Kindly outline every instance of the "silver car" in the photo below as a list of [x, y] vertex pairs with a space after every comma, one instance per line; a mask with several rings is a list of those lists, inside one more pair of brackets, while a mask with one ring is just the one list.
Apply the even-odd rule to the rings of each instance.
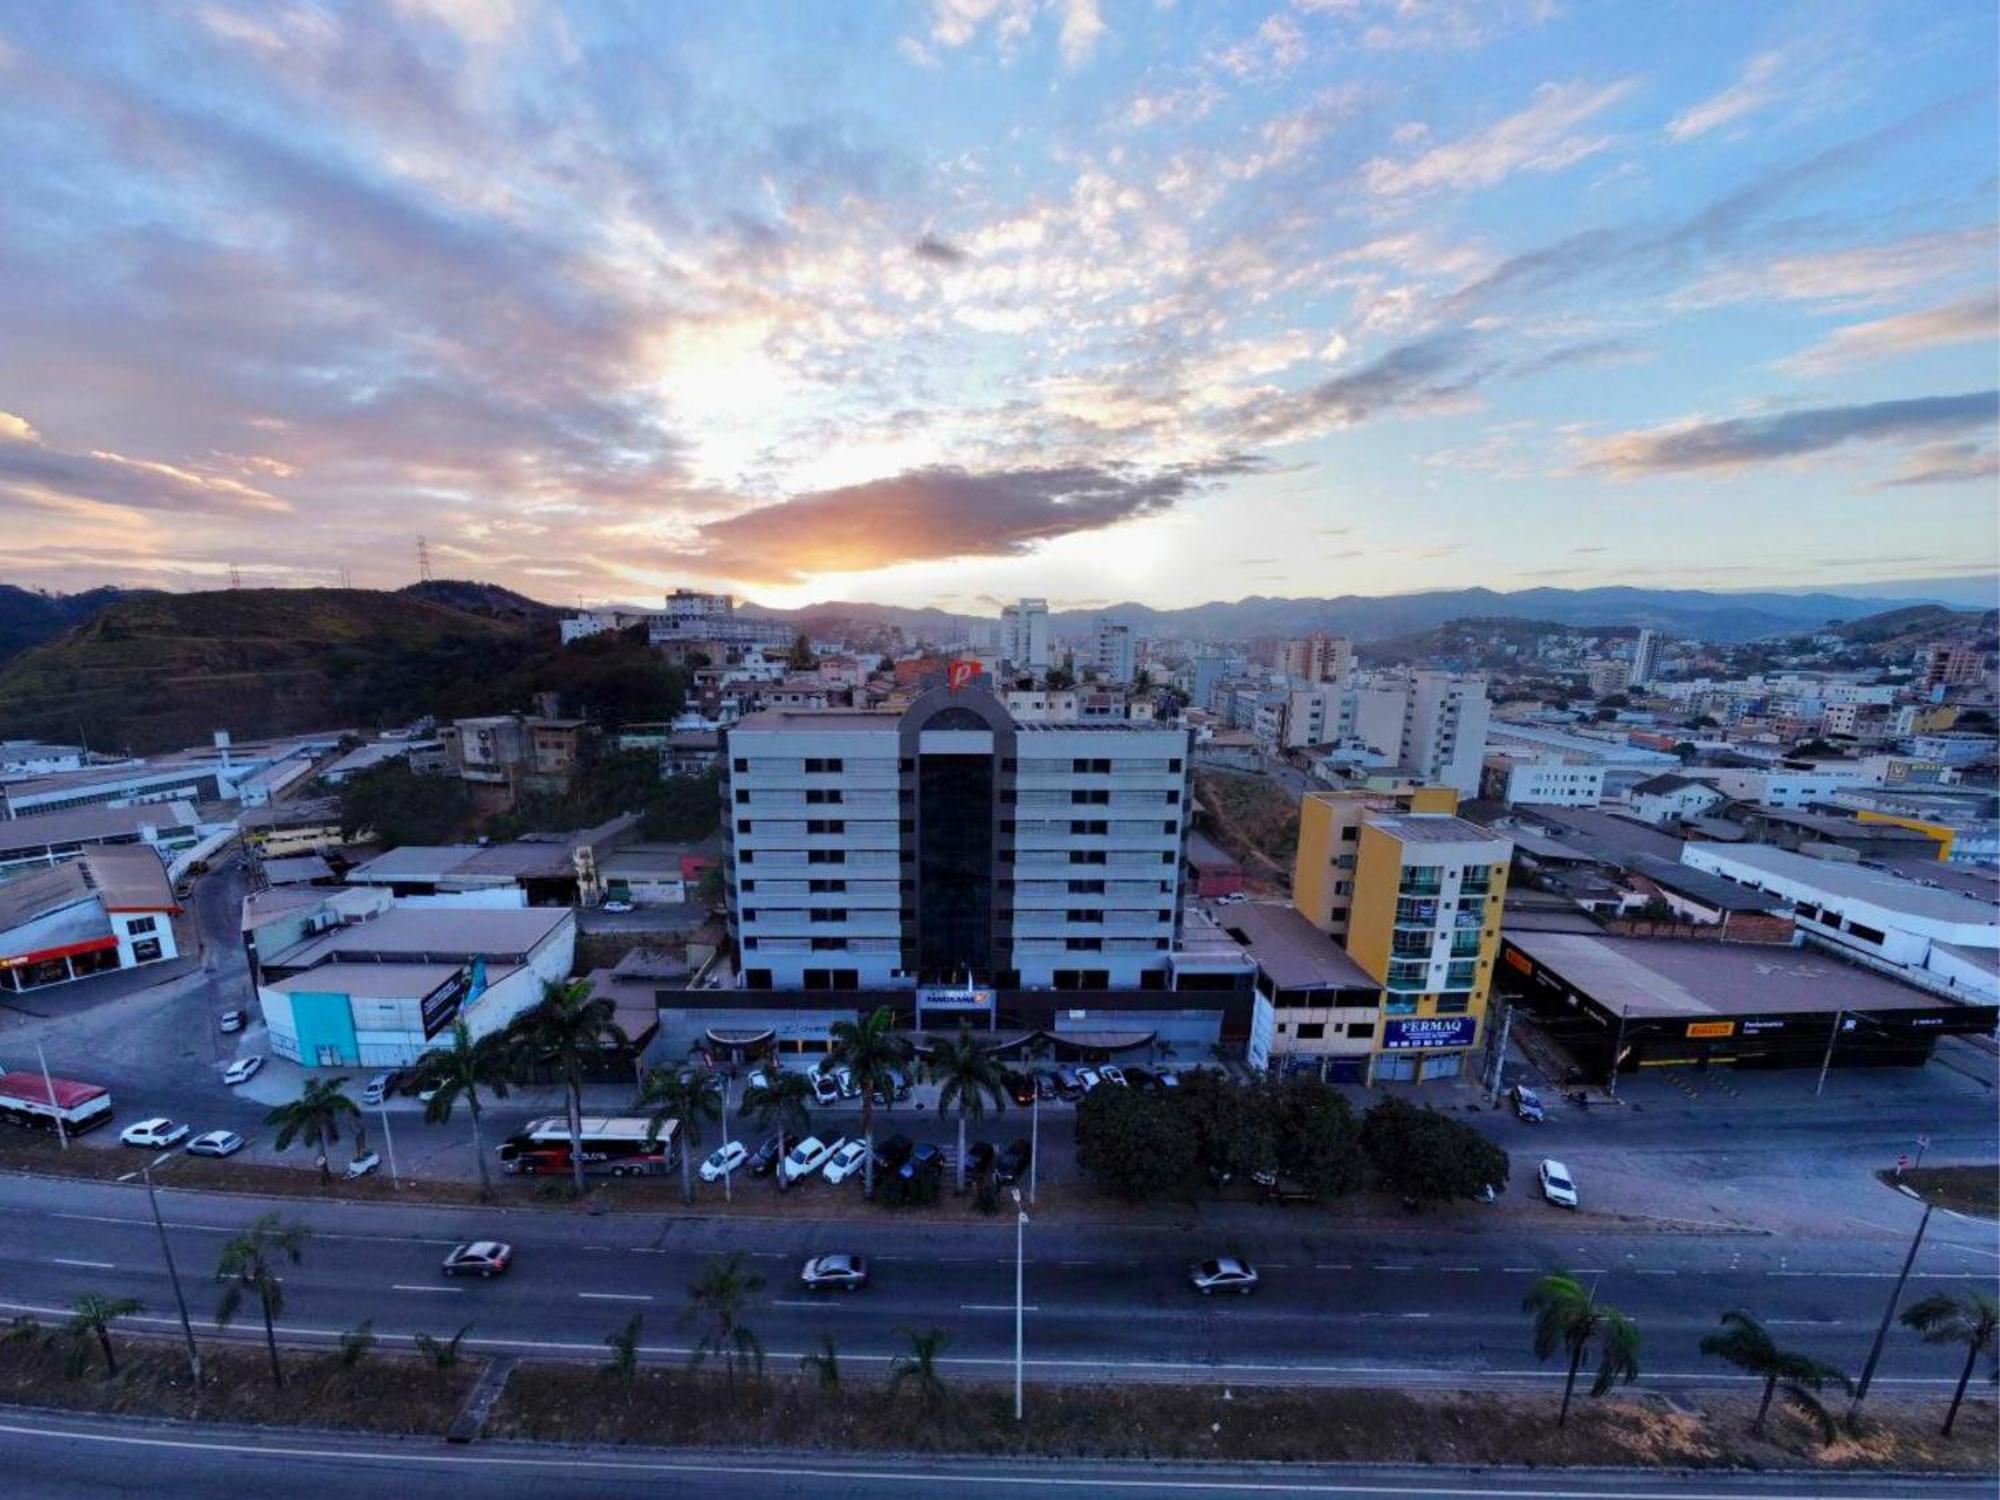
[[1190, 1284], [1205, 1297], [1220, 1291], [1249, 1295], [1258, 1284], [1258, 1274], [1248, 1261], [1235, 1257], [1220, 1257], [1205, 1261], [1190, 1269]]

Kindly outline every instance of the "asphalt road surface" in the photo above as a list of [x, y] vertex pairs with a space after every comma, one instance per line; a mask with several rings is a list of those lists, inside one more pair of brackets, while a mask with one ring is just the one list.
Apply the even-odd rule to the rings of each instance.
[[[1162, 1225], [1028, 1225], [1024, 1271], [1026, 1360], [1031, 1379], [1520, 1385], [1559, 1378], [1530, 1357], [1521, 1299], [1539, 1274], [1562, 1267], [1584, 1278], [1641, 1325], [1645, 1381], [1652, 1386], [1723, 1386], [1739, 1379], [1696, 1348], [1724, 1309], [1748, 1308], [1788, 1344], [1855, 1372], [1861, 1364], [1902, 1260], [1896, 1241], [1525, 1229], [1442, 1236], [1426, 1229], [1345, 1229], [1337, 1219], [1274, 1214], [1227, 1232]], [[688, 1285], [717, 1255], [739, 1251], [768, 1284], [751, 1321], [774, 1361], [789, 1362], [831, 1333], [850, 1364], [879, 1367], [907, 1347], [906, 1329], [941, 1328], [952, 1336], [947, 1362], [965, 1373], [1000, 1378], [1011, 1370], [1014, 1346], [1014, 1224], [1007, 1214], [986, 1222], [920, 1222], [883, 1214], [843, 1222], [301, 1202], [281, 1207], [316, 1235], [302, 1265], [286, 1271], [285, 1334], [301, 1343], [329, 1340], [366, 1318], [391, 1343], [474, 1324], [468, 1343], [493, 1351], [599, 1358], [604, 1334], [642, 1311], [648, 1358], [682, 1358], [691, 1335], [679, 1323]], [[61, 1310], [86, 1291], [137, 1296], [152, 1328], [174, 1327], [173, 1296], [142, 1188], [10, 1177], [0, 1182], [0, 1312]], [[193, 1309], [205, 1326], [214, 1298], [209, 1278], [222, 1242], [270, 1203], [167, 1190], [159, 1196]], [[1996, 1285], [1990, 1226], [1936, 1218], [1905, 1297]], [[1899, 1329], [1892, 1331], [1877, 1386], [1915, 1392], [1948, 1387], [1956, 1359]], [[1264, 1276], [1256, 1296], [1200, 1298], [1184, 1282], [1191, 1262], [1223, 1252], [1250, 1256]], [[835, 1250], [870, 1256], [875, 1284], [859, 1294], [809, 1294], [795, 1280], [804, 1258]], [[451, 1243], [490, 1236], [516, 1246], [514, 1269], [494, 1281], [443, 1279], [438, 1262]]]
[[1348, 1500], [1476, 1500], [1480, 1497], [1533, 1496], [1540, 1500], [1734, 1500], [1739, 1497], [1875, 1500], [1917, 1496], [1932, 1500], [1988, 1500], [1992, 1480], [1824, 1475], [1460, 1470], [1260, 1465], [1158, 1465], [765, 1454], [741, 1456], [630, 1449], [559, 1448], [490, 1443], [455, 1449], [434, 1442], [71, 1418], [37, 1413], [0, 1413], [0, 1463], [9, 1477], [9, 1492], [38, 1500], [96, 1500], [108, 1496], [310, 1493], [317, 1500], [375, 1500], [397, 1481], [424, 1480], [482, 1496], [626, 1497], [636, 1493], [707, 1500], [869, 1500], [902, 1494], [990, 1497], [1026, 1495], [1230, 1500], [1234, 1497], [1335, 1496]]

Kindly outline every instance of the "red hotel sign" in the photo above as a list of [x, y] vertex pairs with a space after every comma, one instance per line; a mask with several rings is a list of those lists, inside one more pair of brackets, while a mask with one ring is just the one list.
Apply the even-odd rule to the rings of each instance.
[[977, 660], [953, 660], [948, 667], [948, 687], [952, 692], [971, 685], [980, 674], [981, 668]]

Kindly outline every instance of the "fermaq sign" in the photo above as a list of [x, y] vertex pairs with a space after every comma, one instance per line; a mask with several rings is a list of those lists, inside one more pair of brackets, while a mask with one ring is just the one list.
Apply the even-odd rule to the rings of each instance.
[[1383, 1050], [1412, 1050], [1470, 1045], [1476, 1033], [1476, 1018], [1469, 1016], [1394, 1018], [1385, 1021]]

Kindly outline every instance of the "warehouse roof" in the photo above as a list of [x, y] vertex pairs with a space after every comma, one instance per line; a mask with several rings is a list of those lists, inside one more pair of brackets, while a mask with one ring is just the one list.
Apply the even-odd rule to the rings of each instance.
[[57, 812], [28, 814], [0, 822], [0, 850], [136, 837], [144, 827], [166, 830], [191, 827], [199, 822], [194, 806], [185, 800], [125, 807], [85, 806]]
[[334, 961], [269, 983], [264, 987], [282, 993], [323, 993], [375, 999], [423, 999], [457, 977], [462, 967], [456, 964], [426, 964], [347, 962]]
[[1840, 898], [1871, 903], [1879, 907], [1919, 919], [1962, 924], [1993, 925], [2000, 920], [1993, 903], [1956, 890], [1920, 885], [1889, 870], [1869, 868], [1857, 862], [1824, 860], [1765, 845], [1737, 845], [1713, 852], [1714, 856], [1751, 875], [1797, 883]]
[[396, 906], [378, 915], [328, 932], [266, 962], [288, 968], [308, 967], [341, 955], [371, 955], [418, 960], [431, 956], [487, 955], [496, 957], [525, 956], [573, 916], [569, 908], [476, 909], [472, 908], [420, 908]]
[[1631, 862], [1629, 869], [1663, 888], [1719, 911], [1751, 913], [1771, 913], [1787, 909], [1791, 903], [1760, 890], [1706, 871], [1649, 856], [1640, 856]]
[[1502, 941], [1556, 974], [1609, 1013], [1644, 1019], [1800, 1012], [1933, 1010], [1953, 1003], [1811, 949], [1509, 930]]
[[408, 845], [395, 848], [356, 865], [347, 875], [349, 883], [373, 883], [440, 879], [481, 850], [479, 845], [455, 844], [440, 846]]

